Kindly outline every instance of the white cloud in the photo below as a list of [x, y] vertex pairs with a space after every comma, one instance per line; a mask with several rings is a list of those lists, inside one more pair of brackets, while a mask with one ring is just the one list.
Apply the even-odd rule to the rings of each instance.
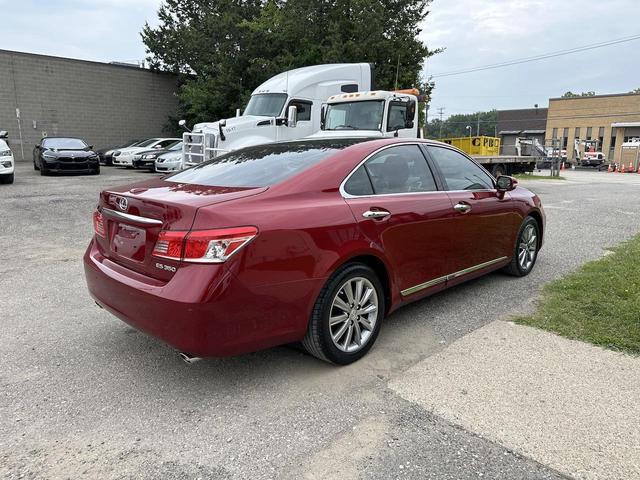
[[[639, 33], [640, 29], [637, 23], [623, 21], [626, 15], [639, 10], [637, 0], [567, 0], [563, 1], [545, 0], [499, 0], [480, 2], [472, 0], [435, 0], [423, 28], [422, 38], [430, 48], [446, 47], [445, 52], [428, 59], [426, 70], [427, 75], [441, 73], [531, 56], [596, 43]], [[524, 108], [535, 104], [546, 105], [549, 97], [558, 96], [568, 90], [579, 91], [594, 90], [600, 93], [622, 92], [640, 86], [640, 65], [629, 60], [640, 47], [640, 41], [628, 43], [572, 55], [509, 67], [437, 79], [432, 111], [442, 106], [447, 108], [447, 113], [463, 113], [494, 108]]]

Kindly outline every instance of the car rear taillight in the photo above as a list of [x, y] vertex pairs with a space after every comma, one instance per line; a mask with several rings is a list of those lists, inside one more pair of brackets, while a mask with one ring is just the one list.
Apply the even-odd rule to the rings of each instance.
[[94, 230], [96, 234], [102, 237], [106, 237], [105, 232], [103, 216], [101, 212], [97, 210], [93, 212], [93, 220]]
[[256, 227], [238, 227], [212, 230], [178, 231], [164, 231], [160, 233], [153, 252], [154, 256], [195, 263], [222, 263], [254, 238], [258, 232]]

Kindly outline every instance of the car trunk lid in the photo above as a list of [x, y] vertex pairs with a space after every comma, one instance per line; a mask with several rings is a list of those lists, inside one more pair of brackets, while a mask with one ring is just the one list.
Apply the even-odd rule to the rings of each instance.
[[100, 194], [99, 209], [103, 214], [104, 237], [97, 235], [96, 238], [106, 258], [118, 264], [142, 274], [161, 280], [168, 281], [180, 265], [179, 261], [155, 257], [152, 253], [161, 231], [188, 231], [191, 227], [198, 209], [204, 206], [218, 204], [264, 192], [268, 188], [245, 188], [208, 186], [174, 183], [156, 179], [147, 182], [108, 189]]

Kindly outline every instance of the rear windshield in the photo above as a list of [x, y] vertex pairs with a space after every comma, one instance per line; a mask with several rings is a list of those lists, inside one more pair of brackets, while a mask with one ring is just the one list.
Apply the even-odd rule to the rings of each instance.
[[51, 138], [43, 140], [42, 145], [47, 148], [58, 149], [82, 149], [87, 148], [87, 144], [83, 140], [79, 139], [69, 138]]
[[238, 187], [262, 187], [274, 185], [304, 170], [346, 147], [363, 140], [349, 139], [279, 143], [250, 147], [226, 154], [215, 159], [179, 173], [166, 179], [172, 182], [213, 186]]

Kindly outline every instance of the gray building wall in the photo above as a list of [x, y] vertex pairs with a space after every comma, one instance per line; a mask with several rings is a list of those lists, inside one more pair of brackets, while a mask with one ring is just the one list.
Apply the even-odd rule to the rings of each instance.
[[21, 159], [20, 139], [16, 109], [19, 109], [25, 160], [31, 161], [33, 148], [43, 135], [80, 137], [97, 149], [121, 143], [131, 139], [139, 139], [166, 135], [163, 131], [169, 116], [175, 114], [177, 107], [177, 78], [172, 75], [133, 67], [0, 50], [0, 130], [9, 131], [9, 142], [17, 160]]

